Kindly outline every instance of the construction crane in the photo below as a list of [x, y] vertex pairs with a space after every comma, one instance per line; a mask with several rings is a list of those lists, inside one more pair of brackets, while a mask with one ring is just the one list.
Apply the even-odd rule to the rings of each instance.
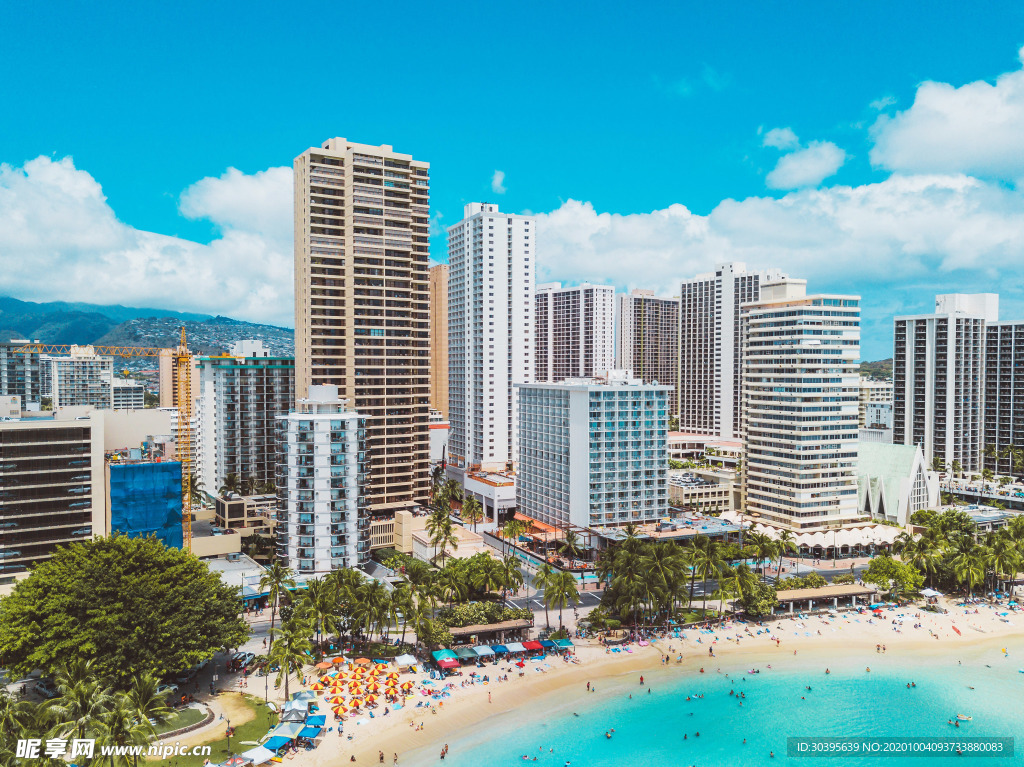
[[[181, 327], [180, 346], [173, 349], [154, 347], [112, 346], [91, 346], [95, 354], [103, 356], [113, 356], [125, 358], [148, 357], [160, 357], [168, 354], [174, 359], [174, 371], [178, 394], [176, 456], [182, 466], [181, 482], [183, 547], [186, 551], [191, 551], [192, 533], [191, 470], [195, 468], [191, 464], [192, 429], [191, 422], [192, 411], [191, 376], [193, 357], [187, 347], [185, 327]], [[30, 343], [13, 350], [15, 353], [67, 355], [74, 349], [85, 348], [77, 345], [57, 345]]]

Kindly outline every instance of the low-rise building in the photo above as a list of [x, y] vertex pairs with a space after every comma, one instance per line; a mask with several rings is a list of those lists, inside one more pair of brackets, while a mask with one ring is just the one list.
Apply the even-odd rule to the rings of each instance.
[[480, 502], [484, 521], [497, 522], [514, 514], [517, 506], [515, 473], [509, 472], [474, 472], [465, 475], [463, 485], [464, 497], [473, 497]]
[[668, 483], [670, 510], [669, 516], [675, 519], [678, 509], [685, 509], [691, 512], [718, 515], [725, 511], [739, 508], [739, 489], [734, 471], [710, 469], [711, 470], [670, 470]]
[[113, 409], [118, 411], [123, 410], [140, 410], [145, 408], [145, 386], [141, 383], [115, 378], [113, 382], [112, 397]]
[[439, 410], [431, 410], [428, 423], [429, 431], [429, 456], [431, 464], [436, 464], [446, 460], [450, 429], [450, 423]]
[[18, 395], [0, 395], [0, 420], [16, 420], [20, 419], [21, 413], [21, 397]]
[[857, 468], [859, 509], [864, 516], [905, 526], [914, 512], [925, 509], [936, 508], [939, 502], [939, 476], [927, 468], [921, 447], [870, 442], [859, 442], [857, 450]]
[[254, 534], [272, 537], [277, 526], [277, 494], [265, 494], [246, 496], [232, 493], [216, 497], [214, 503], [214, 522], [219, 528], [235, 530], [243, 539]]

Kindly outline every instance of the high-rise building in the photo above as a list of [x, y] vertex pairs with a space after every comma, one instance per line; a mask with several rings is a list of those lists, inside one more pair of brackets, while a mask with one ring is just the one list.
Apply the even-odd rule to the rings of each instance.
[[120, 458], [106, 463], [106, 481], [105, 528], [110, 534], [119, 533], [132, 537], [157, 536], [166, 546], [179, 548], [183, 547], [181, 463], [176, 461], [157, 461]]
[[137, 410], [145, 408], [145, 386], [137, 381], [115, 378], [113, 382], [112, 399], [114, 410]]
[[994, 294], [949, 294], [937, 296], [935, 314], [896, 317], [894, 321], [893, 404], [893, 443], [921, 446], [928, 466], [940, 463], [944, 468], [972, 472], [980, 471], [984, 436], [985, 354], [985, 326], [998, 320], [998, 296]]
[[311, 385], [308, 398], [299, 398], [296, 411], [277, 418], [279, 438], [277, 489], [278, 493], [277, 541], [279, 557], [290, 567], [300, 574], [322, 574], [335, 569], [361, 566], [369, 562], [370, 524], [364, 492], [367, 468], [365, 446], [366, 422], [359, 413], [348, 409], [345, 401], [338, 398], [338, 387], [331, 385]]
[[617, 296], [616, 368], [629, 370], [646, 383], [657, 383], [673, 387], [670, 394], [669, 413], [676, 414], [677, 384], [679, 368], [679, 298], [657, 298], [653, 291], [635, 289], [630, 293]]
[[892, 404], [893, 386], [892, 381], [875, 381], [862, 377], [859, 382], [859, 428], [868, 428], [867, 412], [869, 404]]
[[206, 492], [215, 494], [229, 474], [234, 474], [242, 484], [253, 477], [259, 484], [274, 483], [276, 474], [277, 446], [277, 416], [288, 414], [294, 400], [294, 358], [271, 357], [260, 341], [243, 341], [234, 345], [229, 355], [198, 358], [199, 380], [198, 432], [196, 436], [197, 474]]
[[628, 376], [628, 371], [610, 371], [605, 379], [570, 379], [557, 383], [520, 384], [519, 414], [520, 431], [518, 472], [516, 479], [518, 512], [549, 525], [587, 527], [652, 522], [668, 515], [667, 463], [668, 386], [646, 384]]
[[426, 501], [429, 491], [429, 457], [430, 362], [428, 269], [429, 165], [386, 146], [370, 146], [334, 138], [304, 152], [294, 160], [295, 224], [296, 396], [306, 397], [312, 385], [333, 384], [366, 421], [367, 451], [371, 459], [366, 491], [371, 511], [385, 515]]
[[748, 271], [744, 263], [731, 263], [718, 266], [714, 271], [683, 281], [681, 285], [679, 342], [680, 346], [677, 400], [680, 432], [713, 435], [726, 439], [733, 439], [739, 436], [741, 381], [740, 307], [745, 303], [759, 301], [761, 284], [786, 278], [780, 271], [773, 269], [757, 272]]
[[448, 417], [449, 396], [448, 391], [449, 382], [448, 337], [448, 298], [449, 264], [439, 264], [429, 268], [430, 316], [430, 400], [431, 408], [441, 413], [444, 418]]
[[[161, 350], [158, 359], [158, 367], [159, 407], [164, 408], [178, 407], [178, 382], [176, 367], [175, 349], [168, 348]], [[193, 355], [193, 365], [189, 373], [189, 386], [193, 399], [192, 412], [196, 412], [198, 405], [198, 358]]]
[[113, 357], [97, 355], [92, 346], [71, 346], [68, 356], [50, 357], [52, 406], [54, 410], [69, 407], [89, 406], [98, 409], [113, 409]]
[[760, 283], [760, 300], [745, 304], [742, 311], [742, 368], [743, 398], [741, 412], [745, 454], [744, 478], [745, 513], [766, 524], [796, 530], [829, 528], [858, 520], [857, 463], [860, 320], [859, 297], [838, 295], [806, 295], [806, 281], [790, 279]]
[[986, 332], [985, 390], [983, 454], [984, 467], [1001, 476], [1020, 476], [1020, 466], [1014, 464], [1013, 457], [1006, 452], [1008, 447], [1024, 448], [1024, 320], [987, 323]]
[[614, 328], [614, 287], [586, 283], [573, 287], [562, 287], [560, 283], [545, 283], [537, 286], [535, 301], [535, 381], [556, 382], [569, 378], [590, 377], [615, 368]]
[[513, 385], [534, 380], [533, 310], [536, 255], [536, 224], [534, 218], [500, 212], [496, 204], [472, 203], [465, 206], [463, 219], [448, 229], [449, 263], [448, 335], [449, 351], [449, 464], [457, 477], [469, 470], [501, 470], [515, 459], [517, 448], [518, 393]]
[[104, 532], [105, 507], [102, 414], [94, 412], [75, 419], [36, 418], [24, 420], [0, 422], [0, 584], [10, 583], [13, 579], [26, 576], [29, 567], [50, 557], [57, 546], [82, 540]]
[[0, 343], [0, 395], [17, 396], [21, 398], [22, 407], [26, 410], [38, 410], [42, 395], [41, 390], [41, 353], [37, 351], [24, 353], [15, 351], [31, 341], [14, 339], [7, 343]]

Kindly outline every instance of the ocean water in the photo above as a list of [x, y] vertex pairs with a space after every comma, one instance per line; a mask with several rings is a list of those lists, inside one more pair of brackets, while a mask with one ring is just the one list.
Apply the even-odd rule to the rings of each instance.
[[[721, 674], [709, 665], [705, 674], [668, 667], [647, 673], [642, 687], [637, 673], [598, 683], [597, 693], [571, 690], [538, 697], [532, 706], [498, 714], [463, 732], [450, 734], [448, 758], [439, 760], [440, 743], [403, 757], [402, 766], [473, 767], [528, 764], [554, 767], [618, 767], [652, 765], [712, 767], [785, 762], [800, 767], [880, 765], [896, 757], [895, 765], [921, 764], [1024, 765], [1024, 674], [1017, 671], [1022, 663], [995, 651], [959, 663], [953, 658], [860, 655], [824, 675], [825, 662], [813, 660], [803, 669], [794, 658], [779, 658], [775, 668], [753, 675], [734, 667], [729, 673], [723, 658]], [[882, 755], [787, 758], [787, 737], [837, 737], [841, 736], [909, 738], [989, 736], [1015, 739], [1014, 756], [895, 757]], [[957, 728], [947, 723], [959, 713], [974, 717]]]

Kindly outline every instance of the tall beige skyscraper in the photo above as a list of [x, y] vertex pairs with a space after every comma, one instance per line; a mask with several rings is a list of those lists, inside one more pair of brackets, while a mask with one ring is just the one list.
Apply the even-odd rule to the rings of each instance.
[[430, 398], [431, 408], [440, 411], [447, 419], [449, 407], [448, 307], [449, 264], [439, 264], [429, 269], [431, 353], [430, 358]]
[[366, 448], [370, 456], [365, 498], [371, 515], [380, 516], [427, 500], [429, 480], [430, 336], [428, 270], [429, 164], [395, 152], [390, 145], [370, 146], [334, 138], [304, 152], [294, 160], [295, 222], [296, 398], [307, 398], [310, 385], [336, 385], [341, 398], [366, 418]]

